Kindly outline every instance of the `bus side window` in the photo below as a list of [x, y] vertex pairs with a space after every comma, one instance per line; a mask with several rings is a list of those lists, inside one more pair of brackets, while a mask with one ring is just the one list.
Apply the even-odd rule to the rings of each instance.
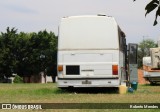
[[125, 52], [126, 43], [125, 34], [121, 31], [119, 31], [119, 46], [121, 51]]

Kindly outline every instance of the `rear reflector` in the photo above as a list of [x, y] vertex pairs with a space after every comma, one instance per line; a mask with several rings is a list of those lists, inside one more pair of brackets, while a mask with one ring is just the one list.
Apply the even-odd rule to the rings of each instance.
[[118, 75], [118, 65], [112, 65], [112, 74], [114, 75]]
[[63, 71], [63, 65], [58, 65], [58, 71]]

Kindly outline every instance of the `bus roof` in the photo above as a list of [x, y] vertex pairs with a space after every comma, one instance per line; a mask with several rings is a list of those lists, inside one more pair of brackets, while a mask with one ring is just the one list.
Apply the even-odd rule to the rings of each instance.
[[103, 16], [91, 15], [88, 15], [84, 16], [75, 16], [65, 17], [61, 19], [61, 21], [59, 29], [59, 49], [118, 49], [119, 47], [119, 37], [118, 28], [119, 30], [117, 23], [113, 17]]

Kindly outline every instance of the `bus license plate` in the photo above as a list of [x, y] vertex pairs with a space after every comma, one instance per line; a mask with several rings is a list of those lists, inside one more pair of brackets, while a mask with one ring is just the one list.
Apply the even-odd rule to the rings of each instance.
[[82, 84], [91, 84], [91, 81], [85, 80], [86, 81], [82, 81]]

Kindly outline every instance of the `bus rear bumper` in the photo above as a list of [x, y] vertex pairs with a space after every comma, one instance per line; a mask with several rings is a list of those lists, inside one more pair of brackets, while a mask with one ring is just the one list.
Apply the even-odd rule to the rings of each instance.
[[58, 82], [57, 80], [58, 86], [59, 88], [76, 87], [119, 87], [120, 83], [118, 78], [109, 78], [93, 79], [86, 79], [88, 78], [84, 79], [85, 78], [79, 79], [70, 79], [64, 78], [66, 79], [60, 78], [58, 78]]

